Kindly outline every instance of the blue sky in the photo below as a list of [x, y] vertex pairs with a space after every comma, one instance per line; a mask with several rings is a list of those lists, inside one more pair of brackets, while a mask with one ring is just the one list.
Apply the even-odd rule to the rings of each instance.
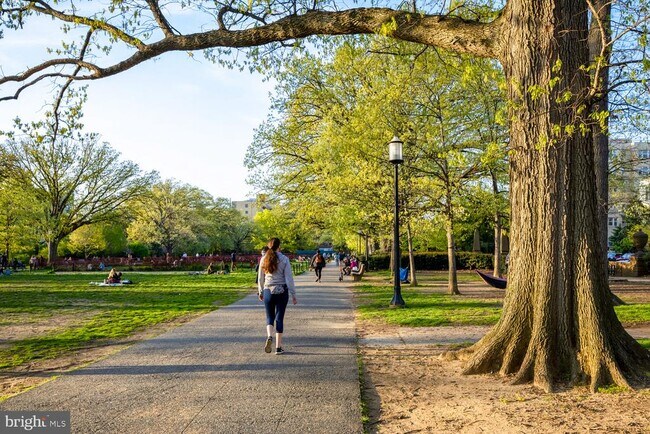
[[[89, 99], [85, 107], [84, 123], [88, 132], [96, 132], [125, 158], [138, 163], [143, 170], [157, 170], [163, 178], [171, 178], [203, 188], [214, 196], [240, 200], [252, 195], [251, 187], [246, 185], [247, 170], [243, 165], [245, 152], [253, 137], [253, 130], [266, 118], [272, 84], [263, 81], [261, 76], [227, 69], [204, 60], [201, 53], [196, 53], [193, 59], [186, 53], [170, 53], [118, 75], [89, 83]], [[60, 40], [57, 28], [49, 24], [40, 23], [27, 31], [5, 33], [5, 38], [0, 39], [0, 64], [5, 75], [17, 73], [25, 66], [43, 58], [45, 43]], [[13, 118], [19, 116], [24, 120], [37, 120], [44, 114], [43, 104], [48, 101], [50, 85], [43, 85], [24, 91], [19, 100], [0, 103], [0, 130], [9, 130]]]

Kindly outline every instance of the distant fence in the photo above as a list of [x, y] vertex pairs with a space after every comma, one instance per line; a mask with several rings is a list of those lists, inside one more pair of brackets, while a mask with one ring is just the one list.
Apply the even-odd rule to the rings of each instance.
[[[87, 259], [71, 258], [59, 259], [49, 265], [60, 271], [95, 271], [100, 270], [100, 264], [104, 265], [104, 269], [116, 268], [133, 270], [150, 271], [184, 270], [197, 271], [206, 269], [211, 262], [216, 269], [231, 269], [230, 255], [205, 255], [201, 256], [173, 257], [148, 257], [140, 258], [118, 257], [92, 258]], [[237, 255], [234, 264], [235, 269], [255, 269], [260, 259], [260, 255], [256, 254]], [[308, 261], [304, 261], [302, 257], [294, 255], [287, 255], [292, 261], [293, 274], [298, 274], [305, 271], [308, 267]]]

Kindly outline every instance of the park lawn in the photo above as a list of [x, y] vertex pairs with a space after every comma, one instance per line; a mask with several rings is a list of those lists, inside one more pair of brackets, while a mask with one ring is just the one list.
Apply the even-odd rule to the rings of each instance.
[[620, 321], [625, 325], [633, 325], [650, 324], [650, 303], [629, 303], [625, 305], [615, 306], [615, 310]]
[[419, 291], [418, 289], [409, 289], [402, 292], [407, 305], [407, 309], [395, 309], [388, 306], [393, 294], [393, 286], [358, 285], [355, 289], [359, 303], [357, 309], [362, 319], [380, 319], [389, 324], [402, 326], [417, 327], [425, 327], [463, 325], [491, 325], [497, 322], [501, 314], [502, 303], [493, 299], [487, 299], [465, 298], [443, 294]]
[[[431, 293], [426, 287], [426, 283], [432, 281], [441, 274], [424, 274], [424, 286], [415, 288], [407, 287], [402, 288], [402, 294], [408, 308], [402, 309], [389, 308], [389, 304], [393, 294], [393, 287], [383, 284], [363, 284], [354, 286], [358, 302], [358, 312], [362, 319], [380, 320], [388, 324], [409, 327], [427, 327], [465, 325], [494, 325], [501, 315], [502, 301], [493, 298], [480, 299], [436, 293]], [[635, 326], [650, 324], [650, 303], [635, 303], [614, 307], [619, 319], [625, 326]], [[640, 343], [647, 348], [650, 347], [650, 339], [639, 339]], [[459, 276], [470, 276], [471, 274], [459, 274]]]
[[[114, 287], [90, 286], [89, 281], [101, 281], [107, 273], [72, 273], [58, 274], [36, 273], [17, 273], [0, 278], [0, 335], [4, 337], [0, 343], [0, 369], [12, 368], [32, 361], [55, 358], [72, 351], [93, 346], [100, 346], [116, 339], [123, 338], [153, 325], [174, 320], [185, 316], [206, 313], [220, 306], [229, 304], [249, 294], [255, 280], [254, 273], [249, 271], [224, 275], [189, 275], [185, 273], [140, 273], [126, 272], [124, 278], [134, 281], [133, 285]], [[19, 336], [17, 330], [40, 329], [41, 333], [25, 333]]]

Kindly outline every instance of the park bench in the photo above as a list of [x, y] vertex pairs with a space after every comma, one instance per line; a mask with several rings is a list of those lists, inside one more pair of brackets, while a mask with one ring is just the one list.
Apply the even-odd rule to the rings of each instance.
[[362, 277], [365, 272], [365, 264], [362, 263], [358, 271], [352, 271], [351, 273], [352, 278], [353, 276], [353, 281], [360, 281]]

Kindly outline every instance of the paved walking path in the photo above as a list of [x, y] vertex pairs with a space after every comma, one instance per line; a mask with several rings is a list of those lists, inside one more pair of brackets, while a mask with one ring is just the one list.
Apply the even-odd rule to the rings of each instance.
[[261, 303], [252, 295], [237, 303], [220, 309], [154, 338], [137, 344], [121, 352], [1, 403], [0, 410], [70, 410], [73, 432], [86, 433], [362, 433], [354, 323], [350, 291], [337, 281], [337, 268], [332, 264], [323, 270], [323, 283], [315, 283], [311, 272], [296, 278], [299, 305], [288, 307], [285, 319], [285, 355], [263, 353], [265, 334], [264, 311]]

